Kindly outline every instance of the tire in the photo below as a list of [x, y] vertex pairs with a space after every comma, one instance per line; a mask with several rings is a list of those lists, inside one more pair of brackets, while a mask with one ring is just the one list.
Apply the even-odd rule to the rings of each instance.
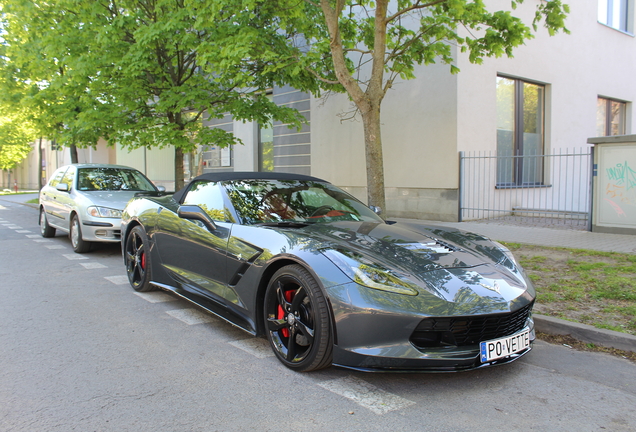
[[278, 270], [272, 278], [265, 294], [264, 311], [265, 326], [267, 337], [276, 356], [285, 366], [296, 371], [309, 372], [330, 366], [332, 362], [333, 347], [330, 316], [326, 300], [318, 283], [305, 268], [299, 265], [289, 265]]
[[41, 236], [45, 238], [50, 238], [55, 236], [56, 229], [50, 226], [47, 220], [46, 213], [43, 207], [40, 210], [40, 217], [39, 221], [40, 229]]
[[156, 290], [155, 286], [150, 283], [151, 279], [151, 260], [149, 252], [149, 241], [144, 229], [140, 226], [135, 226], [131, 231], [126, 240], [124, 253], [125, 255], [125, 262], [128, 279], [131, 286], [138, 292], [146, 292]]
[[79, 219], [77, 215], [73, 215], [70, 226], [69, 235], [72, 245], [74, 252], [79, 253], [85, 253], [89, 251], [91, 246], [91, 243], [83, 240], [82, 235], [81, 228], [81, 224]]

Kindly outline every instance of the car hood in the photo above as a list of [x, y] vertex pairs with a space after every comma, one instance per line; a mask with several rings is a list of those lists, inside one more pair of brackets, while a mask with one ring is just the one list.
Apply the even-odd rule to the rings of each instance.
[[502, 261], [505, 257], [493, 244], [489, 251], [482, 244], [481, 252], [476, 241], [488, 240], [482, 237], [477, 237], [472, 240], [467, 238], [457, 238], [458, 242], [441, 232], [436, 234], [426, 229], [417, 230], [410, 227], [394, 224], [363, 222], [339, 222], [327, 224], [315, 224], [305, 228], [307, 234], [323, 242], [321, 249], [331, 248], [336, 249], [343, 247], [347, 249], [379, 260], [394, 267], [402, 267], [406, 265], [419, 272], [425, 272], [445, 268], [471, 268], [482, 264]]
[[318, 248], [329, 256], [329, 251], [352, 252], [372, 261], [380, 263], [389, 270], [405, 275], [428, 293], [452, 302], [474, 302], [469, 297], [487, 298], [496, 302], [509, 302], [523, 295], [530, 289], [528, 300], [534, 297], [534, 291], [520, 269], [501, 247], [482, 236], [458, 230], [430, 226], [359, 222], [339, 222], [327, 224], [316, 224], [303, 229], [305, 233], [322, 244]]
[[94, 205], [104, 207], [120, 210], [123, 210], [127, 204], [139, 191], [79, 191], [76, 193], [80, 194], [88, 200]]

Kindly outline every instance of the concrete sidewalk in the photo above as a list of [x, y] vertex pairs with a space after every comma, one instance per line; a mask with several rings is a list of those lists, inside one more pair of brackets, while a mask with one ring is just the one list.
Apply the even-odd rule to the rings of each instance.
[[612, 252], [636, 253], [636, 235], [611, 234], [567, 229], [559, 229], [544, 227], [522, 226], [493, 222], [476, 222], [472, 221], [464, 222], [444, 222], [397, 218], [389, 218], [403, 223], [440, 225], [477, 233], [498, 241], [513, 242], [545, 246], [576, 248]]
[[[0, 201], [5, 201], [24, 204], [28, 201], [33, 199], [37, 199], [39, 196], [39, 192], [35, 191], [36, 192], [22, 193], [16, 194], [0, 195]], [[34, 203], [33, 206], [38, 207]]]

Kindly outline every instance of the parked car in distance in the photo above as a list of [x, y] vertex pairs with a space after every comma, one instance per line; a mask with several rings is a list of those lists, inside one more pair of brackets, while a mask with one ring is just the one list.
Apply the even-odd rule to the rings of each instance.
[[387, 222], [353, 196], [323, 180], [293, 173], [207, 173], [192, 180], [185, 188], [174, 194], [139, 194], [129, 202], [122, 215], [122, 249], [129, 282], [136, 291], [163, 289], [182, 297], [254, 335], [266, 336], [275, 355], [285, 366], [298, 371], [310, 371], [334, 365], [363, 371], [458, 371], [509, 363], [530, 351], [535, 335], [531, 313], [536, 291], [507, 248], [480, 235], [445, 227]]
[[105, 164], [74, 164], [59, 167], [39, 193], [39, 220], [41, 235], [45, 237], [53, 237], [58, 229], [69, 234], [73, 249], [77, 253], [84, 253], [89, 251], [92, 242], [120, 242], [121, 213], [128, 201], [138, 192], [158, 192], [164, 188], [158, 188], [138, 170], [125, 166]]

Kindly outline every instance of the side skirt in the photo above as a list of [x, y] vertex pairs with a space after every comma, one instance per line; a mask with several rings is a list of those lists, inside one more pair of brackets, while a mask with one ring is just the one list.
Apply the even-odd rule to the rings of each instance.
[[208, 312], [228, 323], [248, 333], [253, 336], [257, 335], [255, 331], [239, 324], [231, 320], [211, 307], [207, 306], [204, 304], [191, 298], [186, 294], [182, 292], [178, 289], [172, 286], [156, 282], [151, 282], [151, 284], [156, 286], [162, 290], [170, 292]]

